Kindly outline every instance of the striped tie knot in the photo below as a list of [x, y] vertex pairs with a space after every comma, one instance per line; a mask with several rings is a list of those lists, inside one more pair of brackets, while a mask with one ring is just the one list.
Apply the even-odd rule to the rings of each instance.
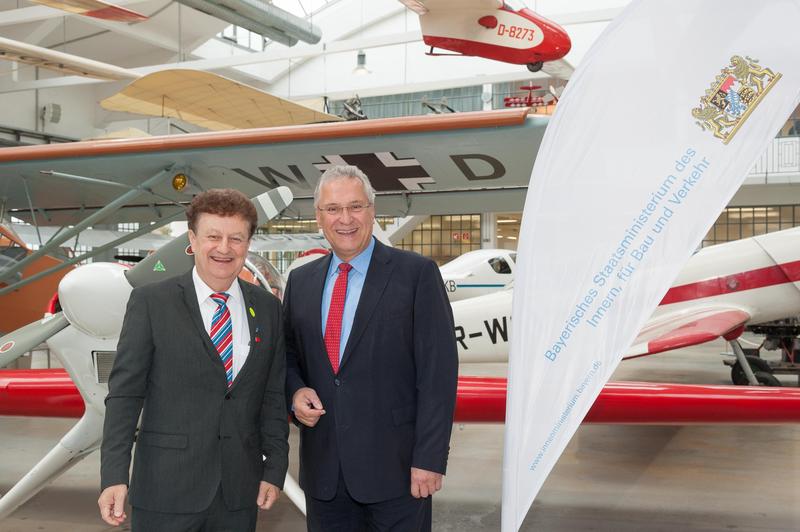
[[226, 292], [215, 292], [210, 296], [213, 301], [219, 305], [225, 305], [230, 296], [230, 294]]

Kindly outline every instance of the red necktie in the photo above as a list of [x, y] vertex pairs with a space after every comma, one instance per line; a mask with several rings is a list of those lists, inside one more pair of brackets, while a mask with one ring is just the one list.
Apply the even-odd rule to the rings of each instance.
[[324, 340], [329, 360], [333, 369], [334, 374], [337, 374], [339, 369], [339, 362], [340, 344], [342, 320], [345, 302], [348, 278], [348, 273], [353, 267], [349, 264], [344, 262], [339, 264], [339, 269], [333, 290], [325, 329]]

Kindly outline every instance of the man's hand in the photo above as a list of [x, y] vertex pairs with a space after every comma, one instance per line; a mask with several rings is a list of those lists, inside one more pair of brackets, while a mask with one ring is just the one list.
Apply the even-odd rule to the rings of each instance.
[[426, 498], [442, 488], [442, 474], [413, 467], [411, 469], [411, 486], [410, 490], [413, 497], [418, 498]]
[[114, 526], [118, 526], [124, 522], [127, 517], [124, 510], [125, 502], [129, 488], [124, 484], [119, 484], [110, 486], [103, 490], [98, 500], [101, 517], [107, 523]]
[[295, 416], [300, 422], [309, 427], [314, 427], [318, 422], [320, 417], [325, 414], [322, 403], [314, 389], [306, 387], [297, 390], [293, 397], [293, 412]]
[[277, 500], [280, 494], [280, 489], [277, 487], [265, 481], [261, 481], [257, 498], [257, 504], [260, 509], [265, 510], [269, 510]]

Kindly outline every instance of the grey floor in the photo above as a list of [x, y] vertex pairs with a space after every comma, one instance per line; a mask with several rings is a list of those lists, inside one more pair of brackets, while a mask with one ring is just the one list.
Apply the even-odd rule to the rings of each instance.
[[[764, 426], [620, 426], [584, 425], [576, 434], [538, 496], [521, 530], [552, 531], [592, 530], [597, 531], [800, 531], [800, 425]], [[449, 469], [444, 488], [434, 501], [434, 531], [499, 531], [503, 427], [499, 425], [455, 425]], [[3, 532], [115, 530], [101, 522], [96, 510], [98, 458], [97, 453], [74, 467], [0, 524]], [[612, 380], [639, 380], [688, 383], [729, 384], [729, 371], [721, 362], [722, 341], [706, 346], [622, 363]], [[43, 456], [69, 427], [71, 420], [0, 417], [0, 494], [4, 492]], [[304, 530], [302, 515], [284, 497], [274, 509], [261, 515], [258, 530], [284, 532]], [[505, 375], [505, 365], [463, 365], [462, 374]], [[796, 378], [785, 382], [797, 386]], [[291, 442], [296, 449], [296, 433]]]

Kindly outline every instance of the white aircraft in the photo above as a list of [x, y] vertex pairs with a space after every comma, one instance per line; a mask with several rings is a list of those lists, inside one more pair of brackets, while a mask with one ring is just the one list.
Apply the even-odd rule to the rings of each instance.
[[452, 302], [487, 294], [509, 287], [513, 282], [516, 257], [516, 252], [502, 249], [481, 249], [465, 253], [440, 267], [440, 270], [449, 299]]
[[[633, 358], [703, 343], [722, 337], [729, 341], [736, 357], [731, 371], [734, 384], [755, 384], [780, 385], [772, 373], [798, 371], [795, 362], [796, 350], [789, 346], [785, 351], [785, 364], [770, 364], [754, 355], [746, 356], [737, 339], [748, 325], [763, 324], [800, 315], [800, 228], [794, 228], [704, 248], [692, 257], [623, 358]], [[453, 303], [460, 360], [464, 362], [507, 362], [512, 293], [509, 289]], [[588, 310], [597, 306], [591, 305], [582, 303], [576, 306], [574, 318], [588, 323], [602, 318], [602, 307], [593, 315]], [[776, 336], [785, 337], [785, 325], [777, 325], [773, 333], [767, 324], [759, 328], [775, 344]], [[557, 342], [551, 349], [557, 354], [560, 348]], [[598, 278], [605, 278], [606, 272], [598, 272]]]

